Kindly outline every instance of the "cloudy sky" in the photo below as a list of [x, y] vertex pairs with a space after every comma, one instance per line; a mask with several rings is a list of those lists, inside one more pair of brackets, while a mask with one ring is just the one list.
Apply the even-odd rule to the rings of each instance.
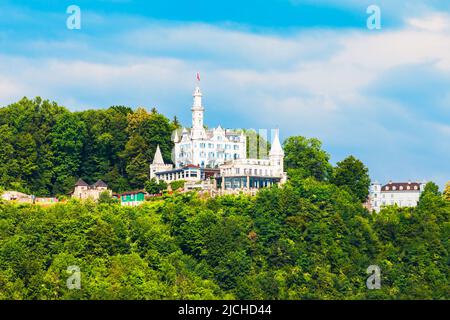
[[[282, 139], [295, 134], [322, 139], [334, 163], [351, 154], [363, 160], [368, 166], [373, 180], [434, 180], [442, 186], [450, 177], [450, 1], [352, 0], [197, 0], [193, 1], [71, 0], [2, 0], [0, 4], [0, 106], [8, 105], [24, 96], [39, 96], [56, 101], [72, 110], [79, 110], [119, 105], [154, 107], [171, 118], [176, 114], [185, 125], [190, 125], [190, 108], [196, 73], [200, 71], [207, 125], [242, 128], [279, 128]], [[382, 30], [368, 30], [366, 9], [373, 3], [381, 8]], [[73, 3], [81, 8], [81, 30], [68, 30], [66, 8]]]

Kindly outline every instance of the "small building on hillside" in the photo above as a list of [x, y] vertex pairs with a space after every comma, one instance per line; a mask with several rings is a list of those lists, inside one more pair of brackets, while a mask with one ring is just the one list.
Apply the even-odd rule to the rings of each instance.
[[140, 205], [144, 203], [147, 192], [143, 190], [138, 190], [136, 191], [132, 191], [119, 194], [117, 196], [122, 206], [136, 206]]
[[14, 201], [22, 203], [31, 203], [34, 201], [33, 200], [32, 196], [21, 192], [15, 191], [5, 191], [1, 196], [2, 199], [8, 201]]
[[101, 180], [98, 181], [92, 185], [87, 184], [85, 181], [80, 178], [74, 186], [74, 190], [71, 197], [83, 200], [89, 199], [96, 200], [99, 198], [101, 193], [106, 192], [110, 195], [112, 195], [112, 191], [108, 187], [106, 183]]
[[420, 196], [424, 189], [426, 182], [392, 182], [391, 180], [388, 184], [382, 185], [376, 182], [371, 185], [367, 207], [372, 209], [376, 212], [378, 212], [385, 206], [396, 205], [400, 207], [414, 207], [418, 204]]

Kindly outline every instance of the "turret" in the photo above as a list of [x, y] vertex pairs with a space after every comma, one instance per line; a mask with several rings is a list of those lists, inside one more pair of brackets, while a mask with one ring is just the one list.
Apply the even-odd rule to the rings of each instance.
[[152, 164], [150, 164], [150, 179], [155, 178], [156, 178], [156, 173], [158, 172], [165, 171], [169, 170], [173, 168], [173, 165], [169, 164], [165, 164], [162, 155], [159, 145], [157, 145], [157, 146]]
[[280, 171], [280, 173], [283, 173], [284, 169], [283, 160], [284, 162], [284, 152], [282, 148], [281, 144], [279, 140], [279, 134], [278, 129], [274, 129], [276, 130], [273, 130], [274, 135], [271, 148], [269, 154], [269, 158], [272, 165], [278, 167]]
[[193, 96], [193, 105], [191, 109], [192, 113], [192, 126], [191, 135], [192, 139], [202, 139], [206, 137], [205, 128], [204, 130], [203, 121], [204, 109], [202, 105], [202, 94], [200, 90], [199, 86], [197, 86], [194, 91]]

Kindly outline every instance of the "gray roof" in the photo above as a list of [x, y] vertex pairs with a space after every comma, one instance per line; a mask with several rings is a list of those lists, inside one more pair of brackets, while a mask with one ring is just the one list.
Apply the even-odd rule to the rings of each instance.
[[76, 183], [75, 186], [89, 186], [85, 181], [80, 178]]
[[92, 186], [97, 187], [107, 187], [107, 184], [101, 180], [99, 180]]

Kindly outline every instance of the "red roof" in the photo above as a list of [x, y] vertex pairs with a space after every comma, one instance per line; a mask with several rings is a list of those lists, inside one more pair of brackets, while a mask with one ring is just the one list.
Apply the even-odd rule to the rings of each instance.
[[381, 191], [390, 191], [388, 192], [395, 191], [403, 192], [412, 191], [420, 191], [420, 183], [414, 182], [391, 182], [387, 184], [383, 186], [382, 185]]
[[187, 164], [189, 165], [184, 166], [184, 168], [201, 168], [199, 166], [191, 164]]
[[146, 191], [144, 190], [138, 190], [134, 191], [131, 191], [125, 192], [119, 195], [120, 196], [136, 194], [142, 193], [146, 194]]

